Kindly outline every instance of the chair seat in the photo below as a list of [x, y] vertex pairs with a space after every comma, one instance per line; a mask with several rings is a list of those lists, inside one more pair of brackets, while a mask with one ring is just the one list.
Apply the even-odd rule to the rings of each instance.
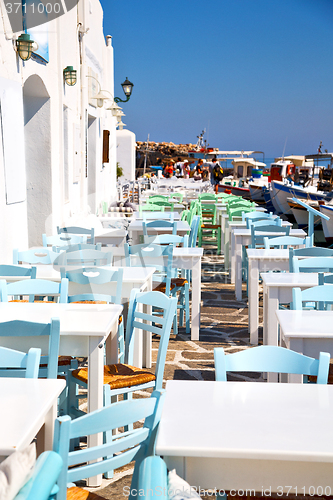
[[[56, 302], [52, 301], [48, 301], [40, 300], [42, 301], [36, 300], [34, 300], [34, 303], [44, 303], [48, 304], [53, 303], [53, 304]], [[8, 302], [16, 302], [25, 303], [29, 303], [29, 300], [12, 300]]]
[[[67, 366], [71, 365], [71, 360], [74, 359], [70, 356], [58, 356], [58, 366]], [[42, 368], [47, 367], [47, 364], [45, 364], [41, 363], [40, 366]], [[43, 359], [43, 358], [44, 357], [40, 358]]]
[[102, 497], [96, 494], [83, 489], [78, 487], [72, 487], [67, 489], [67, 500], [103, 500], [101, 499], [105, 497]]
[[202, 223], [201, 228], [206, 229], [219, 229], [220, 225], [216, 224], [203, 224]]
[[[155, 375], [143, 369], [124, 364], [104, 365], [104, 384], [108, 384], [111, 389], [118, 389], [126, 387], [130, 387], [143, 384], [154, 381], [156, 379]], [[72, 373], [75, 378], [87, 384], [88, 382], [88, 368], [83, 368], [72, 371]]]
[[[172, 290], [176, 287], [183, 287], [189, 281], [185, 278], [180, 278], [182, 277], [178, 278], [172, 278], [171, 280], [171, 284], [170, 289]], [[159, 283], [155, 288], [154, 286], [154, 291], [161, 291], [159, 292], [165, 293], [166, 287], [165, 283], [161, 282], [163, 283]]]

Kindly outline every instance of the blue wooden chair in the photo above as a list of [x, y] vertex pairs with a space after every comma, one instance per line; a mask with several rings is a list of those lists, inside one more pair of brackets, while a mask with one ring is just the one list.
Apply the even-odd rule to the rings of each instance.
[[29, 267], [25, 267], [20, 265], [0, 265], [0, 276], [4, 277], [5, 276], [29, 277], [32, 279], [36, 279], [36, 274], [37, 268], [34, 266]]
[[[121, 467], [135, 460], [135, 464], [130, 491], [137, 489], [138, 479], [138, 471], [140, 464], [145, 457], [154, 453], [154, 446], [157, 429], [161, 414], [164, 397], [164, 391], [155, 390], [149, 398], [143, 398], [118, 402], [86, 415], [72, 421], [69, 416], [64, 416], [57, 419], [55, 423], [54, 444], [53, 449], [62, 457], [63, 465], [57, 484], [59, 488], [56, 500], [65, 500], [69, 498], [73, 500], [86, 498], [87, 491], [72, 485], [77, 481]], [[112, 432], [112, 428], [126, 427], [143, 419], [144, 423], [137, 428], [117, 434], [117, 439], [108, 441], [100, 446], [82, 449], [78, 451], [70, 451], [71, 440], [102, 432]], [[98, 494], [94, 494], [94, 500], [103, 499]], [[129, 499], [138, 498], [131, 495]]]
[[289, 272], [293, 272], [293, 257], [333, 257], [333, 249], [329, 248], [320, 247], [316, 247], [312, 246], [313, 247], [299, 248], [295, 249], [294, 247], [289, 248]]
[[63, 461], [59, 454], [52, 451], [46, 451], [40, 455], [34, 468], [32, 476], [19, 491], [13, 500], [48, 500], [54, 496], [50, 494], [56, 491], [55, 486], [63, 465]]
[[317, 384], [327, 384], [329, 370], [330, 354], [321, 352], [318, 360], [279, 346], [261, 346], [243, 350], [226, 356], [223, 347], [214, 348], [215, 374], [216, 381], [227, 381], [227, 372], [257, 372], [278, 373], [299, 374], [317, 376]]
[[[83, 303], [105, 303], [122, 304], [123, 267], [116, 270], [93, 267], [94, 268], [83, 268], [66, 272], [66, 277], [69, 281], [78, 285], [76, 288], [81, 291], [80, 293], [68, 296], [68, 302]], [[124, 326], [123, 317], [119, 317], [118, 330], [118, 362], [124, 363], [124, 354], [125, 350], [124, 341]]]
[[53, 265], [55, 268], [60, 270], [62, 278], [65, 276], [66, 268], [71, 267], [72, 269], [76, 269], [80, 267], [84, 267], [101, 266], [111, 265], [112, 261], [113, 255], [112, 251], [104, 252], [105, 251], [91, 250], [90, 249], [84, 250], [85, 249], [72, 252], [62, 252], [57, 254], [57, 258], [54, 260]]
[[261, 219], [263, 218], [258, 218], [254, 219], [248, 218], [245, 219], [247, 229], [249, 229], [251, 226], [258, 227], [270, 225], [276, 225], [280, 227], [282, 226], [282, 219], [278, 217], [274, 218], [267, 218]]
[[[22, 280], [10, 283], [7, 284], [5, 280], [0, 280], [0, 301], [5, 302], [11, 301], [20, 302], [44, 302], [41, 297], [53, 297], [53, 302], [56, 298], [61, 303], [67, 303], [68, 297], [68, 280], [64, 277], [60, 283], [44, 279]], [[29, 296], [28, 300], [14, 299], [19, 296]], [[13, 300], [7, 300], [10, 295]]]
[[[130, 246], [126, 243], [124, 246], [126, 266], [154, 267], [156, 270], [153, 277], [153, 287], [154, 291], [159, 291], [169, 296], [177, 297], [179, 293], [179, 301], [177, 307], [181, 312], [180, 318], [182, 323], [182, 313], [185, 312], [185, 321], [186, 333], [190, 333], [190, 319], [189, 296], [189, 283], [186, 277], [177, 277], [177, 270], [172, 268], [173, 254], [173, 244], [165, 245], [145, 244]], [[178, 333], [177, 313], [175, 314], [173, 326], [174, 334]]]
[[273, 238], [264, 237], [263, 242], [264, 240], [264, 248], [267, 249], [274, 248], [287, 249], [288, 247], [292, 247], [296, 246], [297, 247], [301, 246], [308, 247], [310, 246], [310, 238], [308, 237], [304, 238], [300, 238], [295, 236], [282, 236], [278, 237], [271, 237]]
[[41, 356], [41, 349], [37, 348], [30, 348], [27, 354], [19, 351], [3, 347], [0, 346], [0, 377], [20, 377], [25, 376], [25, 378], [38, 378], [40, 360]]
[[333, 303], [333, 286], [329, 284], [323, 284], [303, 290], [298, 287], [293, 288], [292, 293], [292, 302], [290, 307], [295, 310], [308, 309], [312, 309], [323, 310], [330, 309]]
[[174, 246], [179, 246], [188, 247], [189, 245], [189, 239], [188, 235], [182, 236], [175, 235], [171, 234], [159, 234], [155, 236], [144, 236], [144, 244], [149, 244], [166, 245], [171, 244]]
[[95, 231], [94, 228], [87, 228], [76, 226], [71, 226], [59, 228], [61, 227], [57, 226], [57, 233], [61, 235], [74, 235], [87, 237], [87, 238], [86, 242], [89, 243], [93, 244], [95, 243], [94, 239], [94, 235]]
[[58, 253], [62, 251], [69, 252], [73, 252], [83, 250], [96, 250], [101, 251], [102, 245], [101, 247], [101, 243], [94, 244], [84, 243], [80, 243], [76, 244], [59, 246], [52, 246], [52, 250]]
[[253, 211], [253, 210], [249, 212], [244, 212], [243, 216], [242, 214], [242, 219], [245, 223], [247, 220], [251, 220], [253, 221], [258, 220], [262, 220], [269, 219], [270, 220], [275, 218], [272, 212], [263, 212]]
[[58, 255], [55, 251], [54, 253], [50, 248], [43, 247], [38, 248], [34, 248], [26, 251], [18, 251], [18, 249], [13, 249], [13, 265], [24, 264], [52, 264], [55, 259]]
[[200, 216], [198, 215], [194, 215], [196, 216], [193, 216], [190, 227], [189, 242], [189, 247], [196, 247], [197, 243], [197, 238], [199, 229], [200, 221]]
[[143, 236], [143, 237], [147, 237], [148, 235], [148, 229], [151, 228], [157, 228], [155, 229], [164, 228], [169, 228], [172, 230], [171, 234], [176, 235], [177, 235], [177, 224], [174, 220], [173, 222], [168, 220], [160, 219], [161, 220], [156, 220], [147, 222], [143, 220], [142, 224]]
[[54, 246], [58, 246], [62, 247], [66, 245], [70, 246], [71, 245], [83, 243], [87, 243], [87, 236], [83, 235], [67, 234], [64, 233], [51, 236], [46, 236], [46, 234], [42, 234], [42, 239], [43, 247]]
[[[248, 247], [253, 248], [264, 247], [264, 237], [275, 237], [284, 235], [289, 237], [290, 231], [290, 226], [282, 227], [281, 224], [281, 219], [276, 219], [268, 222], [263, 220], [264, 224], [261, 224], [262, 221], [257, 221], [250, 225], [251, 231], [251, 243]], [[273, 235], [267, 235], [267, 233], [273, 233]]]
[[333, 273], [333, 257], [318, 257], [300, 258], [294, 255], [289, 261], [290, 272], [296, 273], [299, 272], [312, 272]]
[[58, 318], [52, 318], [50, 323], [41, 323], [18, 320], [0, 323], [0, 331], [1, 345], [5, 347], [8, 342], [6, 342], [6, 337], [8, 338], [17, 337], [17, 343], [20, 344], [20, 338], [27, 337], [31, 338], [30, 344], [35, 344], [38, 348], [40, 337], [44, 337], [48, 340], [47, 357], [42, 357], [42, 362], [46, 364], [45, 375], [48, 378], [57, 378], [58, 370], [58, 359], [60, 336], [60, 322]]

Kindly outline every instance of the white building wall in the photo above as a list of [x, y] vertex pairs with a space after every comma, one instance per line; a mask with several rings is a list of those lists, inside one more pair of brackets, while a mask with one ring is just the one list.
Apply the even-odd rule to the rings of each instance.
[[[102, 27], [103, 13], [99, 0], [79, 0], [78, 6], [62, 16], [48, 23], [49, 63], [31, 59], [23, 63], [13, 49], [15, 40], [20, 33], [11, 33], [10, 25], [4, 6], [5, 1], [1, 0], [0, 37], [0, 99], [5, 99], [1, 93], [3, 88], [17, 86], [17, 98], [24, 110], [24, 117], [16, 120], [14, 129], [7, 135], [6, 144], [25, 156], [23, 163], [25, 176], [19, 176], [22, 182], [26, 182], [26, 196], [15, 204], [7, 204], [6, 185], [0, 182], [0, 227], [5, 237], [0, 246], [0, 262], [11, 262], [13, 247], [24, 249], [29, 246], [42, 244], [41, 233], [54, 234], [57, 226], [65, 224], [73, 217], [86, 215], [90, 210], [96, 212], [103, 201], [111, 202], [116, 199], [116, 120], [106, 108], [109, 103], [105, 103], [103, 108], [96, 108], [96, 101], [89, 103], [88, 96], [89, 80], [86, 76], [92, 69], [103, 89], [113, 94], [113, 52], [111, 37], [105, 40]], [[63, 79], [63, 69], [70, 64], [77, 70], [77, 84], [72, 87], [65, 85]], [[110, 130], [109, 163], [102, 163], [103, 130]], [[85, 151], [88, 137], [88, 116], [95, 121], [94, 132], [90, 137], [90, 152]], [[0, 152], [0, 175], [3, 180], [5, 176], [4, 157]], [[24, 132], [24, 140], [18, 141], [18, 129]]]
[[116, 131], [117, 147], [117, 162], [123, 170], [123, 176], [119, 179], [122, 181], [126, 180], [131, 181], [135, 180], [135, 157], [136, 137], [134, 133], [128, 130], [125, 129]]

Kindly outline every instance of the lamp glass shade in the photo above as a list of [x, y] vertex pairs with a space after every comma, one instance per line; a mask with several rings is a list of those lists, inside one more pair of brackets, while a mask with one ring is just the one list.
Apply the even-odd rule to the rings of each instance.
[[72, 86], [76, 84], [77, 78], [77, 74], [76, 70], [74, 70], [73, 66], [68, 66], [64, 69], [63, 73], [64, 75], [64, 79], [67, 85]]
[[32, 52], [32, 46], [34, 42], [34, 41], [30, 39], [30, 35], [25, 33], [20, 35], [16, 41], [16, 43], [17, 51], [21, 59], [25, 61], [31, 58]]
[[126, 79], [121, 85], [126, 96], [126, 97], [130, 97], [134, 84], [128, 80], [127, 76]]

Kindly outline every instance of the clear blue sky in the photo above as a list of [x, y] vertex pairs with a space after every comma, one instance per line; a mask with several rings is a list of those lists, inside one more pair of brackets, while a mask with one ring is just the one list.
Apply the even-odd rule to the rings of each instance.
[[113, 36], [115, 76], [115, 95], [122, 97], [121, 82], [127, 77], [135, 84], [130, 101], [122, 106], [126, 116], [123, 120], [136, 135], [137, 140], [145, 141], [149, 132], [151, 141], [171, 141], [175, 143], [195, 143], [197, 135], [204, 129], [210, 146], [226, 150], [238, 149], [263, 150], [266, 157], [281, 155], [286, 142], [285, 154], [310, 154], [316, 152], [320, 141], [329, 152], [333, 151], [333, 0], [126, 0], [101, 0], [104, 11], [104, 34]]

